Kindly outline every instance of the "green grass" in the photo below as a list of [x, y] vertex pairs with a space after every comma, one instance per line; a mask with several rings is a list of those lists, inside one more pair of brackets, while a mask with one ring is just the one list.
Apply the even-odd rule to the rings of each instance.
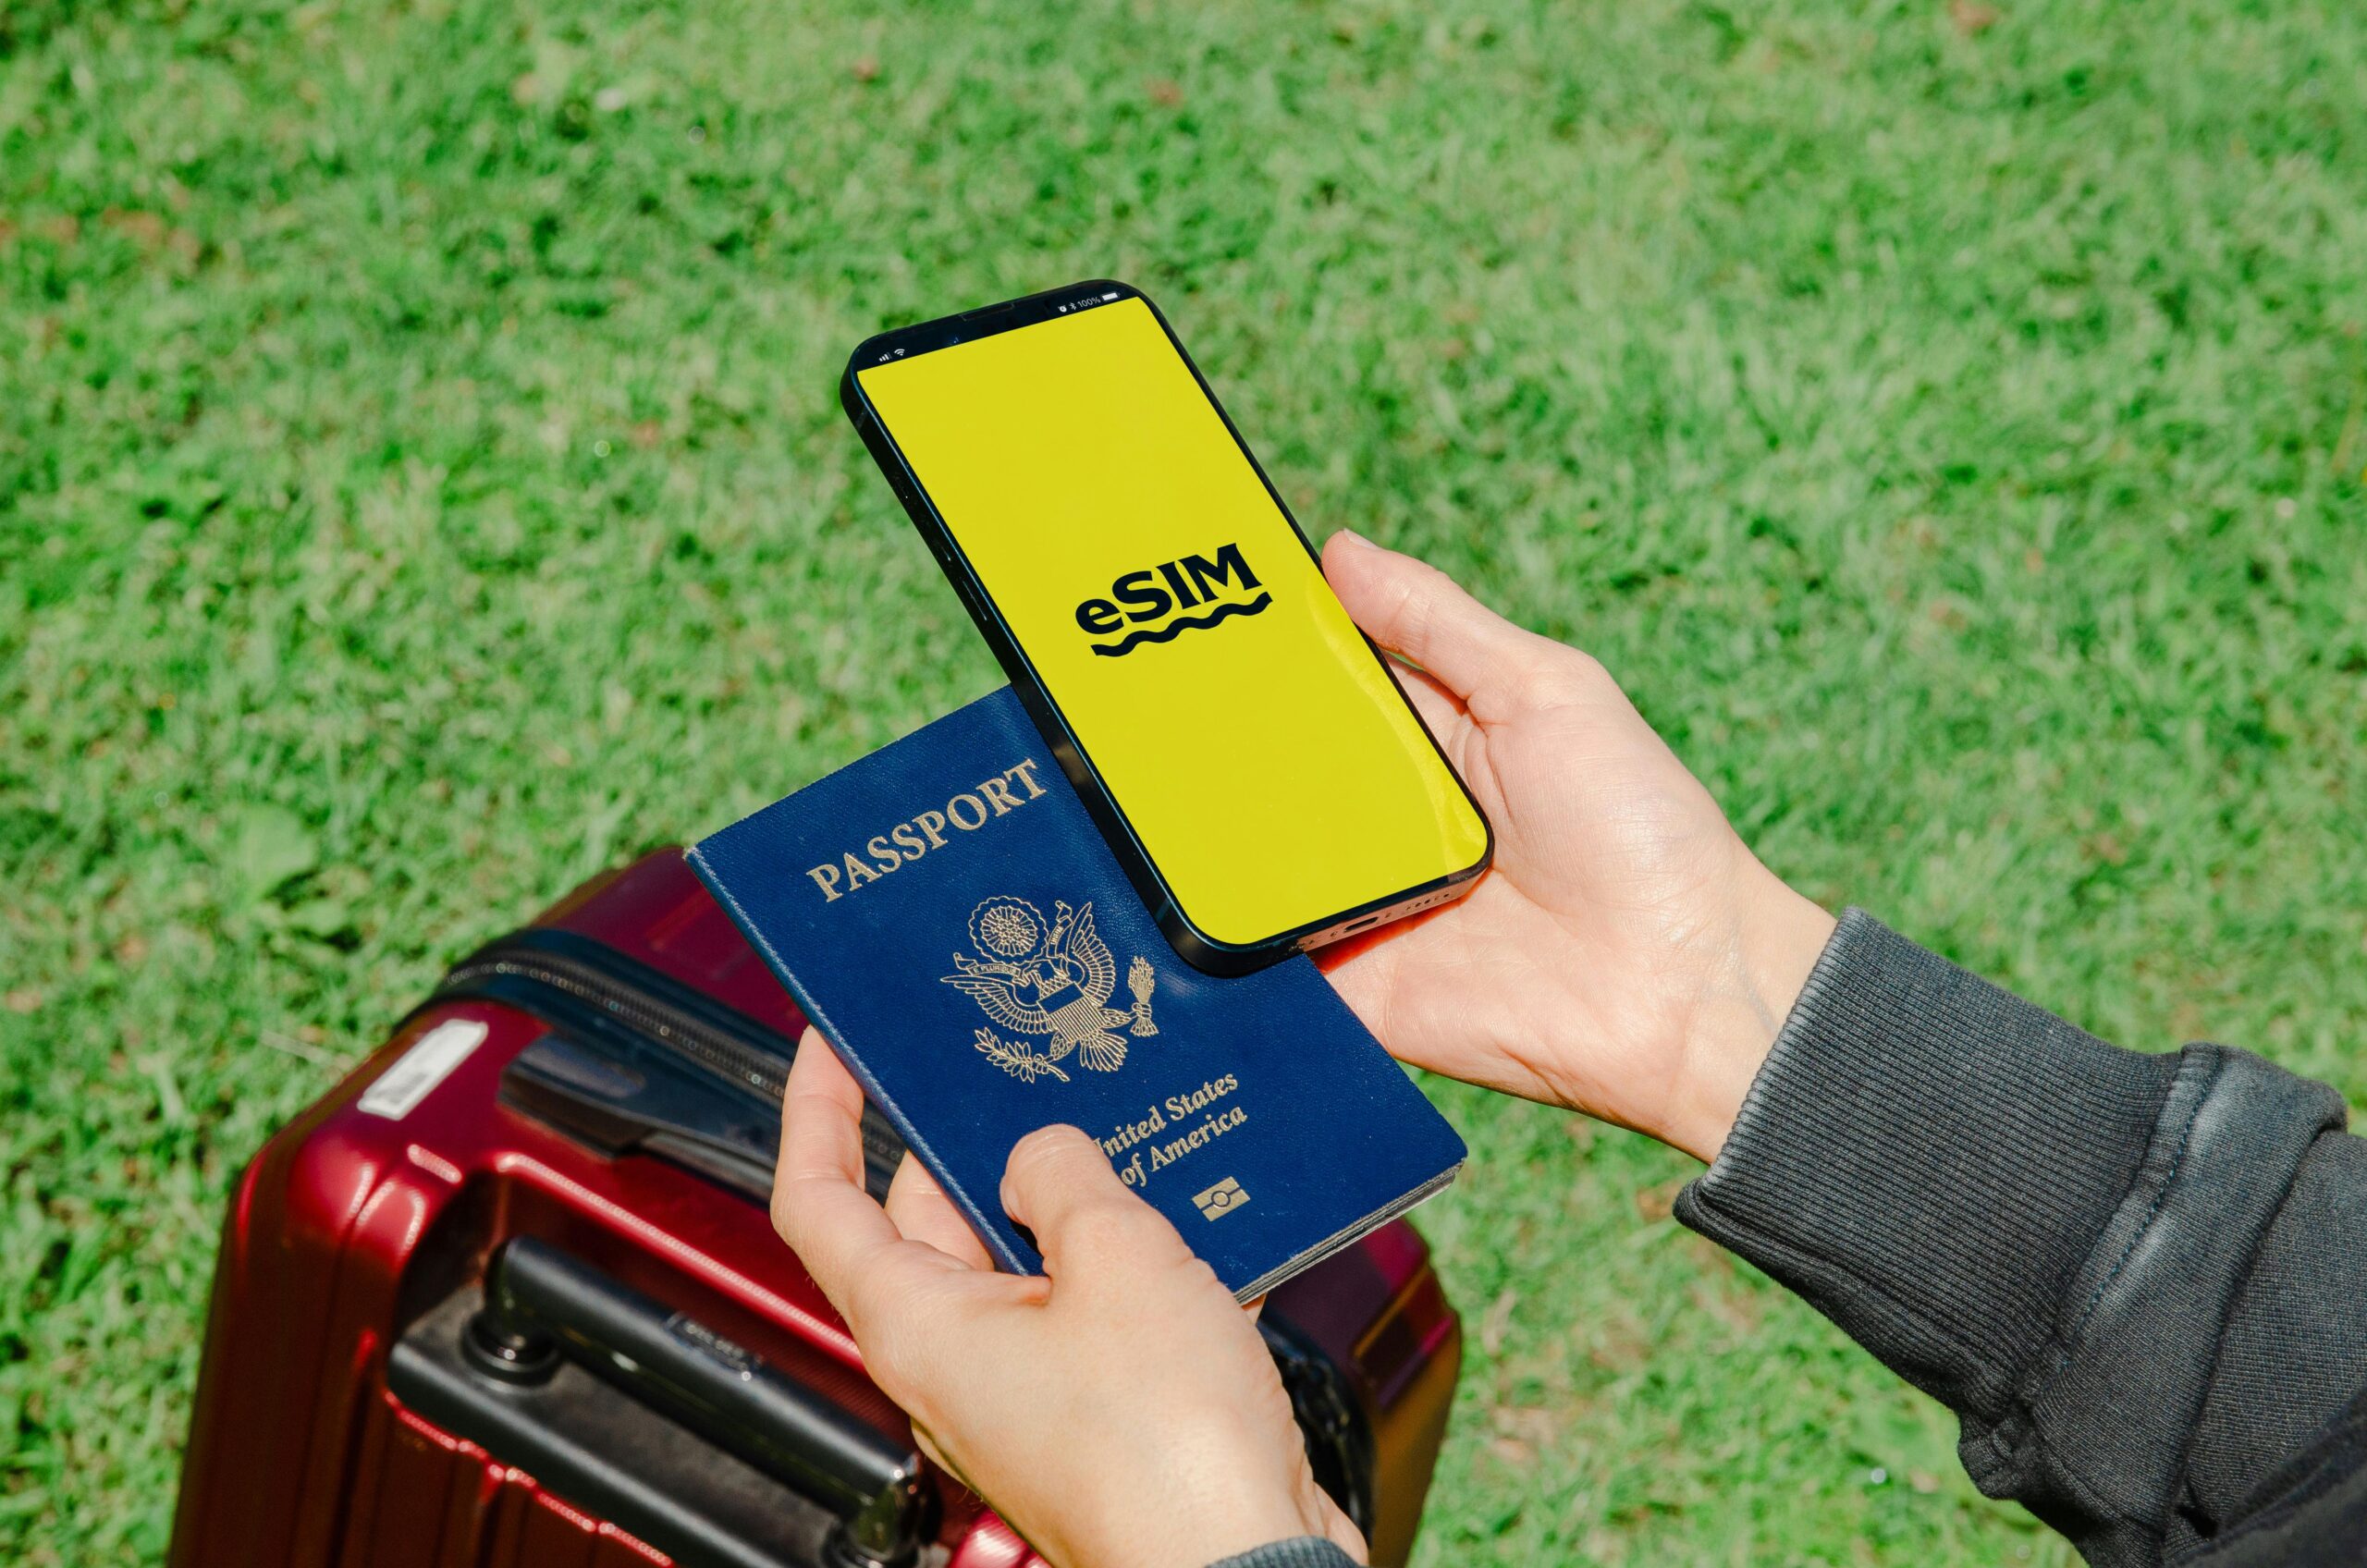
[[[2367, 12], [2353, 5], [2030, 0], [1944, 4], [1363, 4], [775, 6], [15, 0], [0, 11], [0, 1557], [34, 1565], [156, 1561], [166, 1539], [218, 1215], [242, 1160], [380, 1036], [448, 961], [601, 865], [714, 827], [989, 687], [992, 665], [834, 406], [842, 354], [877, 327], [1099, 273], [1160, 298], [1310, 526], [1350, 522], [1448, 566], [1515, 617], [1600, 654], [1779, 870], [1828, 903], [1854, 902], [2105, 1035], [2154, 1049], [2209, 1034], [2367, 1093]], [[1426, 1563], [2065, 1562], [2061, 1546], [1956, 1476], [1950, 1423], [1796, 1303], [1665, 1218], [1686, 1161], [1629, 1136], [1434, 1084], [1478, 1152], [1471, 1178], [1425, 1215], [1473, 1346], [1427, 1530]]]

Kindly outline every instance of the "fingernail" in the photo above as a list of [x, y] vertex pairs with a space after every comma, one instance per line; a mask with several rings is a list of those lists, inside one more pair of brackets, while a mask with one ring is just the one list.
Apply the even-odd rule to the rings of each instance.
[[1336, 530], [1332, 537], [1338, 539], [1345, 539], [1355, 546], [1366, 549], [1375, 549], [1379, 547], [1372, 542], [1352, 529], [1343, 527]]

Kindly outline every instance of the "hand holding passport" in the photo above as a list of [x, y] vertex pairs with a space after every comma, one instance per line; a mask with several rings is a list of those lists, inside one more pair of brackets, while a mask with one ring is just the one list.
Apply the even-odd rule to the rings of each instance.
[[1052, 1563], [1196, 1568], [1274, 1540], [1316, 1535], [1360, 1554], [1359, 1534], [1316, 1482], [1271, 1355], [1222, 1286], [1163, 1218], [1128, 1193], [1097, 1144], [1073, 1128], [1030, 1133], [1014, 1151], [998, 1199], [1054, 1259], [1054, 1279], [997, 1272], [977, 1239], [918, 1164], [904, 1163], [882, 1209], [864, 1191], [859, 1086], [809, 1033], [789, 1082], [775, 1211], [779, 1230], [829, 1293], [865, 1350], [866, 1371], [908, 1412], [931, 1456], [987, 1499]]
[[[1494, 871], [1471, 899], [1326, 958], [1333, 979], [1362, 1018], [1385, 1021], [1390, 1048], [1431, 1069], [1626, 1124], [1711, 1158], [1832, 924], [1750, 858], [1711, 802], [1592, 660], [1498, 619], [1432, 568], [1344, 535], [1324, 556], [1343, 601], [1376, 641], [1423, 667], [1404, 675], [1418, 704], [1506, 832]], [[1096, 1268], [1048, 1232], [1054, 1280], [999, 1273], [961, 1213], [908, 1161], [883, 1212], [862, 1193], [854, 1084], [826, 1052], [807, 1050], [792, 1086], [777, 1219], [845, 1318], [876, 1371], [941, 1456], [1055, 1562], [1202, 1565], [1258, 1541], [1314, 1533], [1356, 1547], [1346, 1523], [1320, 1506], [1270, 1365], [1206, 1266], [1173, 1262], [1181, 1231], [1134, 1200], [1096, 1145], [1070, 1136], [1070, 1163], [1037, 1170], [1057, 1187], [1099, 1192], [1098, 1217], [1077, 1230], [1110, 1242]], [[1051, 1305], [1073, 1285], [1116, 1333], [1079, 1336]], [[1154, 1376], [1138, 1357], [1146, 1344], [1245, 1349], [1194, 1352]], [[1021, 1224], [1033, 1223], [1024, 1170], [994, 1194]], [[1113, 986], [1108, 1011], [1124, 1012], [1132, 1028], [1131, 991]], [[916, 1268], [882, 1269], [890, 1254]]]
[[697, 844], [691, 862], [1003, 1269], [1040, 1273], [1043, 1259], [997, 1195], [1012, 1145], [1036, 1128], [1066, 1123], [1088, 1132], [1134, 1190], [1169, 1219], [1238, 1298], [1248, 1300], [1444, 1186], [1464, 1159], [1463, 1144], [1304, 956], [1242, 976], [1208, 976], [1179, 959], [1147, 913], [1015, 696], [1007, 689], [983, 698]]
[[[1012, 692], [984, 698], [696, 845], [691, 862], [837, 1051], [802, 1049], [787, 1092], [775, 1221], [863, 1344], [869, 1372], [908, 1412], [930, 1449], [1057, 1563], [1201, 1564], [1283, 1537], [1320, 1536], [1360, 1556], [1362, 1537], [1316, 1481], [1271, 1356], [1234, 1306], [1437, 1191], [1461, 1166], [1464, 1145], [1303, 955], [1247, 974], [1218, 978], [1182, 962], [1147, 912]], [[865, 1093], [898, 1125], [911, 1152], [882, 1208], [865, 1194], [858, 1120]], [[1142, 1508], [1140, 1484], [1180, 1481], [1184, 1507]]]

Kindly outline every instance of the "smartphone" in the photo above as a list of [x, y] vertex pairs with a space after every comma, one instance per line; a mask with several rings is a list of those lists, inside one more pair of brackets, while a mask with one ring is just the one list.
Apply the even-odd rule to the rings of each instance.
[[1151, 912], [1183, 958], [1209, 973], [1238, 974], [1461, 895], [1488, 865], [1494, 846], [1489, 824], [1382, 661], [1329, 589], [1311, 547], [1161, 312], [1136, 288], [1098, 279], [872, 337], [853, 352], [840, 386], [843, 405]]

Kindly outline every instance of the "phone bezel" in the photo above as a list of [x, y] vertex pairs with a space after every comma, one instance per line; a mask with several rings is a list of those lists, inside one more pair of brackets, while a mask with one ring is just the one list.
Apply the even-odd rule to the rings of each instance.
[[[1400, 699], [1484, 828], [1480, 856], [1463, 868], [1249, 943], [1226, 942], [1201, 930], [1180, 906], [1155, 860], [1097, 768], [862, 387], [858, 371], [1135, 298], [1145, 303], [1296, 538], [1320, 569], [1320, 557], [1167, 318], [1147, 294], [1122, 281], [1087, 280], [874, 335], [856, 346], [841, 375], [840, 399], [871, 455], [1001, 665], [1012, 686], [1147, 908], [1180, 955], [1199, 969], [1220, 974], [1245, 973], [1460, 897], [1490, 865], [1495, 845], [1492, 826], [1420, 714], [1401, 689]], [[1366, 645], [1386, 671], [1389, 658], [1367, 636]]]

